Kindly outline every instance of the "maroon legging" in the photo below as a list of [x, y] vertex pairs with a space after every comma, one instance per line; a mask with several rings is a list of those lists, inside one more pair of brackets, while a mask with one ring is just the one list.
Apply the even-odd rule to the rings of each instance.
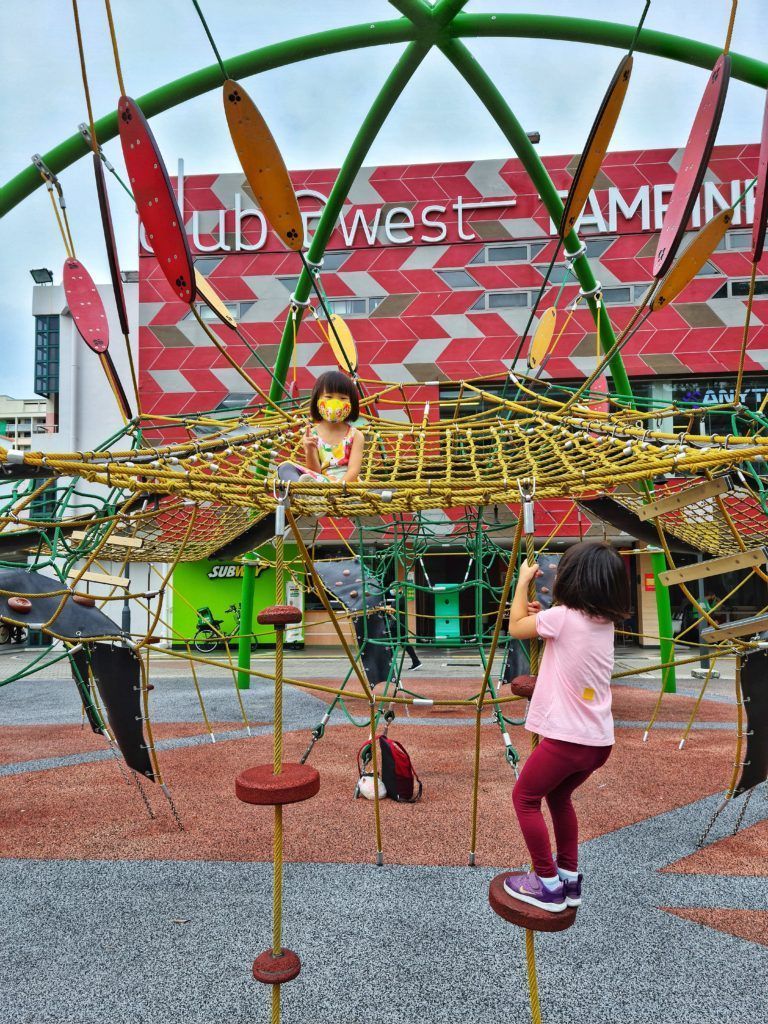
[[589, 776], [606, 762], [612, 750], [611, 746], [591, 746], [543, 738], [528, 757], [513, 790], [512, 799], [522, 833], [531, 856], [534, 871], [541, 877], [554, 877], [557, 871], [552, 855], [549, 833], [541, 808], [541, 799], [546, 799], [552, 817], [557, 851], [557, 865], [563, 869], [576, 872], [578, 865], [578, 822], [571, 798], [573, 793]]

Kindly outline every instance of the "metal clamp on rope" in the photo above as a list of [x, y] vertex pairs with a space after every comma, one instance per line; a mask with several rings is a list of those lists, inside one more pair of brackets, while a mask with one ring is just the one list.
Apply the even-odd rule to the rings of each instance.
[[535, 529], [533, 500], [535, 493], [535, 481], [526, 481], [518, 480], [518, 486], [521, 497], [523, 528], [523, 534], [528, 535], [532, 535]]
[[296, 298], [295, 293], [291, 293], [289, 301], [291, 306], [297, 308], [305, 309], [309, 307], [311, 303], [309, 299], [304, 301], [300, 301]]
[[24, 452], [21, 450], [13, 448], [9, 448], [6, 452], [5, 461], [10, 464], [24, 464]]
[[592, 298], [599, 299], [602, 294], [602, 283], [597, 280], [594, 288], [586, 291], [580, 288], [579, 293], [580, 297], [587, 299]]
[[[78, 126], [80, 133], [91, 148], [93, 145], [93, 140], [88, 125], [81, 123]], [[114, 173], [115, 169], [106, 156], [101, 146], [96, 142], [96, 149], [100, 158], [110, 172]]]
[[284, 534], [286, 527], [286, 508], [289, 502], [289, 490], [290, 484], [286, 483], [282, 489], [275, 485], [273, 489], [277, 502], [275, 513], [275, 536], [279, 537]]
[[50, 169], [43, 160], [41, 154], [37, 153], [32, 155], [31, 161], [35, 167], [40, 173], [49, 187], [54, 186], [58, 193], [62, 208], [66, 207], [62, 187], [56, 175]]
[[324, 263], [324, 257], [321, 257], [319, 261], [315, 261], [311, 260], [307, 257], [305, 257], [304, 261], [308, 267], [319, 271], [323, 267]]
[[579, 249], [573, 253], [566, 251], [565, 255], [566, 261], [572, 265], [576, 260], [587, 253], [587, 246], [586, 242], [582, 242]]

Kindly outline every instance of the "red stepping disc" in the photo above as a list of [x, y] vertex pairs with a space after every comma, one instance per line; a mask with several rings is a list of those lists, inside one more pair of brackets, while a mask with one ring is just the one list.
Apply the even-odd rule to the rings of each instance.
[[489, 890], [489, 903], [494, 912], [507, 921], [517, 926], [535, 931], [553, 932], [566, 930], [574, 924], [578, 908], [569, 907], [559, 912], [546, 911], [518, 900], [506, 893], [503, 886], [504, 880], [510, 875], [521, 875], [525, 872], [506, 871], [496, 876], [491, 882]]
[[291, 605], [277, 605], [265, 608], [257, 614], [257, 622], [261, 625], [273, 625], [278, 626], [298, 623], [302, 621], [302, 613], [300, 609]]
[[259, 955], [253, 965], [253, 975], [256, 980], [268, 984], [282, 984], [296, 978], [300, 972], [301, 963], [297, 954], [291, 950], [285, 949], [276, 957], [271, 949]]
[[235, 791], [237, 798], [244, 802], [259, 805], [280, 805], [304, 801], [316, 795], [320, 786], [319, 772], [314, 767], [297, 763], [283, 763], [281, 773], [275, 776], [272, 764], [259, 765], [241, 772], [235, 779]]
[[512, 679], [511, 684], [511, 692], [517, 696], [522, 697], [530, 700], [533, 694], [537, 678], [535, 675], [521, 675]]
[[100, 354], [107, 351], [109, 344], [109, 328], [105, 309], [95, 284], [85, 267], [77, 260], [69, 258], [64, 263], [62, 277], [67, 304], [80, 336], [93, 351]]
[[71, 598], [75, 603], [84, 607], [95, 607], [95, 599], [91, 596], [80, 594], [76, 594]]
[[20, 614], [28, 614], [32, 608], [32, 604], [30, 600], [24, 597], [16, 596], [10, 596], [7, 601], [9, 609]]
[[768, 220], [768, 94], [764, 110], [755, 195], [755, 206], [752, 236], [752, 262], [757, 263], [762, 256], [766, 232], [766, 224]]
[[714, 66], [700, 103], [685, 149], [661, 230], [653, 267], [653, 276], [658, 279], [668, 270], [675, 256], [700, 189], [719, 125], [725, 100], [730, 74], [731, 61], [728, 55], [722, 54]]
[[118, 105], [118, 124], [123, 152], [136, 205], [150, 245], [165, 276], [177, 297], [191, 304], [196, 295], [193, 263], [180, 211], [161, 155], [148, 123], [136, 102], [126, 96], [121, 96]]

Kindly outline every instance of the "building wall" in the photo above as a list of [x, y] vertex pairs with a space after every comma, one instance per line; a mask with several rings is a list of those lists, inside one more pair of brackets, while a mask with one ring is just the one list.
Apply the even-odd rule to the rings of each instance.
[[[438, 382], [490, 376], [510, 369], [534, 297], [554, 249], [554, 228], [517, 160], [363, 168], [354, 184], [340, 224], [331, 238], [322, 286], [349, 324], [357, 343], [363, 377], [424, 384], [416, 400], [435, 399]], [[201, 269], [240, 318], [243, 332], [271, 367], [300, 265], [296, 254], [286, 251], [254, 210], [242, 174], [182, 177], [180, 190], [189, 239]], [[625, 347], [624, 359], [631, 377], [722, 375], [735, 372], [745, 312], [744, 288], [725, 281], [745, 282], [750, 273], [748, 231], [754, 204], [752, 191], [735, 217], [727, 248], [713, 256], [708, 275], [697, 278], [673, 307], [656, 313]], [[682, 152], [670, 149], [608, 154], [581, 225], [616, 326], [622, 326], [649, 279], [656, 238]], [[174, 300], [150, 252], [140, 254], [140, 338], [143, 388], [149, 410], [167, 413], [208, 410], [243, 392], [243, 383], [207, 340], [183, 303]], [[691, 227], [737, 198], [756, 171], [757, 146], [716, 147]], [[582, 309], [574, 314], [542, 376], [577, 381], [595, 365], [595, 336], [590, 314]], [[298, 386], [306, 388], [335, 361], [315, 325], [306, 321], [298, 335]], [[294, 173], [293, 179], [310, 230], [337, 175], [333, 169]], [[768, 300], [760, 284], [750, 336], [747, 372], [762, 372], [768, 365]], [[263, 386], [269, 379], [245, 347], [222, 325], [213, 326], [233, 354]], [[557, 186], [565, 192], [577, 158], [566, 156], [543, 159]], [[561, 310], [576, 297], [578, 286], [567, 282], [560, 296], [558, 283], [544, 296], [543, 307], [556, 303]]]
[[[34, 437], [34, 449], [48, 453], [90, 450], [97, 448], [122, 429], [123, 422], [106, 380], [99, 358], [80, 337], [68, 309], [63, 287], [59, 285], [40, 285], [33, 288], [32, 312], [34, 316], [55, 316], [59, 318], [59, 376], [55, 423], [49, 422], [47, 431]], [[135, 406], [127, 351], [121, 331], [111, 285], [97, 285], [107, 314], [110, 340], [109, 351], [133, 410]], [[133, 356], [138, 361], [138, 282], [126, 281], [123, 286], [128, 314]], [[152, 569], [144, 563], [132, 563], [127, 571], [134, 589], [140, 589], [147, 580], [151, 589], [156, 586], [165, 567], [159, 564]], [[138, 633], [148, 629], [153, 617], [138, 601], [130, 600], [131, 629]], [[114, 622], [121, 623], [123, 601], [109, 601], [103, 610]], [[99, 583], [89, 583], [88, 588], [95, 597], [119, 594], [123, 592]], [[122, 575], [121, 563], [105, 560], [93, 570], [114, 575]], [[86, 483], [83, 488], [98, 501], [106, 496], [107, 488]], [[173, 599], [169, 590], [164, 603], [163, 617], [170, 621], [173, 614]], [[68, 510], [92, 508], [94, 503], [84, 498], [73, 501]], [[70, 480], [63, 478], [57, 482], [57, 494], [62, 495]], [[169, 631], [160, 624], [154, 634], [165, 637]], [[125, 443], [119, 439], [114, 447], [126, 447]]]
[[18, 399], [5, 395], [0, 395], [0, 436], [5, 447], [11, 447], [24, 451], [37, 450], [41, 436], [48, 428], [49, 404], [44, 398], [32, 399]]

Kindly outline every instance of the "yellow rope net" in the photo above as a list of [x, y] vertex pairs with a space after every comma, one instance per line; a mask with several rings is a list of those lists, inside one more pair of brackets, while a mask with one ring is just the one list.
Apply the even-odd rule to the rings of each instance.
[[[467, 385], [479, 413], [407, 424], [382, 416], [362, 422], [366, 442], [360, 479], [354, 483], [291, 483], [291, 506], [297, 515], [351, 517], [518, 502], [521, 481], [535, 486], [536, 499], [610, 494], [631, 509], [643, 502], [642, 484], [668, 476], [685, 477], [722, 474], [742, 464], [768, 459], [768, 437], [758, 432], [741, 435], [705, 435], [692, 431], [670, 432], [658, 429], [659, 413], [617, 408], [608, 413], [583, 405], [570, 405], [552, 400], [506, 399]], [[275, 509], [280, 463], [303, 460], [302, 438], [309, 415], [305, 404], [287, 412], [265, 405], [233, 420], [139, 420], [142, 438], [158, 436], [158, 443], [133, 449], [49, 454], [25, 453], [23, 463], [30, 471], [81, 479], [148, 498], [138, 515], [145, 517], [137, 531], [144, 543], [137, 560], [168, 558], [176, 549], [185, 524], [185, 505], [198, 508], [198, 527], [182, 558], [200, 558], [247, 528], [254, 515]], [[711, 508], [687, 510], [669, 520], [669, 530], [705, 551], [731, 550], [732, 532], [714, 504]], [[750, 531], [758, 543], [767, 531], [763, 510], [744, 487], [742, 505], [753, 509]], [[18, 526], [6, 517], [0, 528]], [[379, 394], [368, 399], [370, 407], [381, 400]], [[0, 466], [9, 456], [0, 447]], [[163, 435], [181, 438], [162, 444]]]

